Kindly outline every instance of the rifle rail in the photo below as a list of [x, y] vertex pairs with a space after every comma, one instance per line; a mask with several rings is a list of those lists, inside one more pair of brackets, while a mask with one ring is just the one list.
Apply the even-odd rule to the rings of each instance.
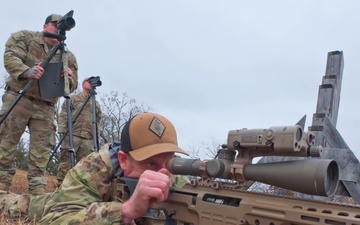
[[310, 200], [289, 196], [284, 196], [246, 191], [221, 190], [221, 191], [205, 187], [185, 185], [186, 186], [171, 193], [167, 201], [161, 204], [153, 205], [153, 208], [162, 209], [172, 219], [189, 223], [196, 225], [218, 225], [222, 224], [261, 225], [346, 225], [360, 225], [360, 207], [355, 205], [348, 205], [339, 203]]

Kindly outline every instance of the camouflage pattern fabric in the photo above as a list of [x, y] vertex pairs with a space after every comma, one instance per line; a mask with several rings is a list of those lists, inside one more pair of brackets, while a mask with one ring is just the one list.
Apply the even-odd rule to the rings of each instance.
[[[55, 143], [55, 137], [56, 127], [54, 122], [55, 108], [44, 103], [36, 103], [25, 98], [21, 98], [20, 100], [8, 116], [3, 122], [0, 128], [0, 134], [1, 138], [0, 147], [0, 189], [7, 191], [11, 185], [13, 175], [15, 174], [14, 162], [18, 143], [28, 124], [30, 133], [31, 134], [28, 168], [29, 191], [42, 190], [44, 191], [46, 186], [46, 180], [44, 174], [49, 155], [49, 150]], [[7, 91], [3, 96], [3, 104], [0, 112], [1, 116], [10, 106], [15, 100], [17, 96]]]
[[[107, 144], [97, 152], [88, 155], [69, 172], [61, 188], [52, 193], [36, 195], [26, 194], [21, 195], [3, 191], [0, 191], [0, 212], [7, 218], [16, 220], [19, 219], [31, 221], [36, 221], [43, 216], [39, 224], [121, 224], [121, 207], [124, 200], [117, 198], [113, 200], [109, 194], [114, 192], [111, 180], [118, 180], [114, 177], [122, 173], [117, 160], [117, 149], [114, 150], [114, 144], [111, 146]], [[143, 224], [156, 225], [164, 224], [165, 215], [161, 210], [149, 209], [144, 218], [139, 218], [131, 224]], [[188, 182], [188, 178], [184, 176], [173, 176], [171, 180], [172, 186], [180, 188]]]
[[23, 194], [23, 195], [12, 193], [5, 191], [0, 191], [0, 212], [7, 218], [14, 220], [26, 220], [31, 221], [35, 220], [36, 221], [40, 219], [42, 215], [45, 203], [50, 199], [51, 193], [46, 194], [36, 195]]
[[44, 211], [44, 216], [39, 222], [39, 224], [74, 224], [82, 222], [93, 222], [97, 224], [111, 224], [110, 221], [120, 221], [120, 212], [122, 203], [118, 202], [110, 202], [110, 194], [111, 182], [114, 173], [113, 168], [109, 154], [109, 145], [105, 145], [97, 152], [95, 152], [85, 157], [80, 161], [68, 172], [62, 184], [59, 189], [55, 191], [51, 198], [46, 205]]
[[[42, 37], [42, 32], [36, 32], [23, 30], [18, 32], [13, 33], [7, 41], [5, 45], [4, 62], [5, 67], [10, 76], [6, 79], [6, 85], [16, 92], [21, 91], [29, 81], [29, 79], [25, 79], [21, 77], [24, 72], [46, 58], [50, 52], [52, 47], [45, 43]], [[73, 74], [70, 86], [72, 92], [77, 89], [78, 83], [78, 73], [77, 75], [78, 67], [75, 56], [69, 51], [67, 51], [69, 68], [73, 71]], [[25, 96], [31, 96], [36, 99], [40, 99], [38, 90], [39, 88], [37, 82], [32, 82], [30, 86], [27, 90]], [[59, 50], [50, 61], [55, 62], [59, 60]], [[57, 103], [58, 98], [45, 99], [45, 100], [53, 103]]]
[[15, 220], [20, 219], [27, 219], [27, 218], [29, 214], [29, 210], [30, 196], [28, 195], [21, 195], [12, 193], [5, 191], [0, 191], [0, 210], [2, 213], [6, 218], [10, 218]]
[[[68, 173], [59, 189], [52, 194], [51, 198], [46, 204], [44, 209], [43, 218], [39, 221], [38, 225], [59, 224], [121, 224], [121, 214], [122, 200], [115, 201], [111, 199], [112, 187], [111, 182], [119, 172], [118, 162], [114, 160], [117, 156], [116, 151], [112, 151], [111, 145], [107, 144], [100, 149], [99, 152], [95, 152], [85, 157], [72, 168]], [[164, 224], [164, 215], [160, 212], [154, 212], [147, 218], [141, 218], [136, 221], [136, 224]], [[179, 179], [172, 179], [174, 186], [180, 187], [186, 183], [187, 177]]]
[[[71, 118], [74, 118], [77, 113], [78, 116], [74, 124], [72, 125], [74, 150], [76, 158], [75, 157], [76, 162], [80, 161], [83, 157], [91, 153], [94, 148], [93, 135], [93, 123], [92, 125], [93, 115], [92, 103], [91, 99], [84, 104], [88, 96], [87, 96], [82, 93], [71, 95], [70, 100], [70, 104]], [[60, 185], [69, 169], [71, 168], [71, 164], [69, 154], [69, 137], [67, 136], [64, 140], [61, 146], [60, 151], [60, 167], [57, 175], [57, 179]], [[67, 133], [67, 105], [65, 100], [62, 106], [60, 115], [59, 116], [59, 133]], [[102, 116], [102, 112], [99, 104], [96, 100], [96, 107], [95, 105], [96, 115], [96, 120], [98, 128], [100, 128], [100, 121]], [[79, 115], [79, 110], [83, 107], [82, 111]]]
[[[19, 141], [27, 125], [30, 132], [29, 166], [28, 175], [30, 193], [44, 193], [46, 184], [46, 180], [44, 175], [46, 163], [49, 156], [49, 150], [55, 143], [55, 136], [56, 128], [54, 122], [55, 109], [53, 105], [57, 102], [58, 98], [42, 100], [39, 95], [37, 81], [31, 83], [25, 94], [14, 107], [11, 112], [1, 125], [0, 132], [1, 139], [0, 146], [0, 189], [4, 190], [8, 190], [11, 184], [12, 178], [15, 172], [14, 166], [15, 152]], [[0, 116], [4, 115], [14, 102], [16, 98], [30, 80], [22, 78], [22, 74], [37, 63], [45, 59], [50, 52], [50, 47], [44, 41], [42, 37], [42, 32], [35, 32], [23, 30], [12, 34], [5, 45], [4, 61], [4, 65], [10, 76], [6, 79], [6, 91], [2, 98], [3, 104], [0, 112]], [[74, 55], [70, 52], [68, 52], [69, 59], [68, 63], [73, 72], [73, 78], [70, 85], [73, 92], [76, 89], [78, 80], [77, 71], [77, 63]], [[57, 61], [59, 57], [59, 51], [52, 59], [52, 61]]]
[[[66, 137], [63, 142], [62, 146], [60, 149], [60, 165], [57, 174], [58, 185], [60, 185], [64, 179], [66, 174], [71, 168], [71, 163], [69, 154], [69, 137]], [[91, 139], [85, 139], [77, 136], [73, 136], [73, 141], [75, 154], [74, 154], [76, 163], [82, 159], [82, 158], [92, 153], [93, 147], [93, 140]]]
[[185, 184], [190, 183], [190, 179], [186, 176], [176, 175], [172, 175], [170, 180], [171, 184], [172, 187], [181, 188], [185, 186]]
[[[93, 133], [92, 116], [93, 118], [92, 109], [92, 103], [91, 98], [86, 104], [73, 125], [72, 124], [73, 135], [87, 139], [93, 139]], [[73, 118], [84, 104], [88, 96], [87, 96], [82, 93], [77, 94], [73, 94], [70, 96], [71, 116]], [[66, 101], [62, 104], [61, 111], [59, 117], [58, 133], [66, 133], [67, 129], [67, 112]], [[102, 117], [102, 112], [98, 101], [96, 101], [96, 118], [97, 126], [100, 127], [100, 121]]]

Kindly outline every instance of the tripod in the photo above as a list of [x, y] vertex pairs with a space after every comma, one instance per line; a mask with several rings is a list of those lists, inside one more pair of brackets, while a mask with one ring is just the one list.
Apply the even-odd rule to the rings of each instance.
[[[59, 83], [61, 71], [61, 63], [65, 46], [64, 40], [66, 39], [66, 35], [57, 34], [53, 34], [45, 32], [44, 31], [44, 36], [49, 36], [47, 37], [55, 38], [59, 40], [59, 44], [53, 47], [50, 52], [48, 56], [43, 60], [42, 64], [42, 68], [46, 69], [49, 63], [58, 50], [60, 50], [60, 54], [58, 62], [58, 67], [56, 73], [55, 79], [55, 83]], [[13, 109], [23, 96], [24, 96], [34, 80], [32, 78], [19, 93], [19, 94], [9, 108], [0, 119], [0, 125], [4, 121]], [[66, 67], [66, 79], [67, 77], [67, 69]]]
[[[57, 67], [55, 75], [54, 84], [59, 85], [61, 76], [61, 70], [64, 69], [64, 91], [63, 96], [66, 100], [68, 106], [68, 110], [70, 110], [70, 96], [68, 70], [68, 57], [65, 41], [66, 37], [65, 35], [65, 31], [59, 31], [58, 34], [43, 32], [43, 36], [45, 37], [57, 39], [60, 42], [55, 46], [53, 47], [47, 57], [43, 60], [42, 64], [42, 68], [46, 69], [48, 66], [51, 60], [59, 50], [59, 58], [57, 62]], [[0, 125], [4, 121], [20, 100], [26, 93], [31, 86], [34, 81], [32, 78], [19, 93], [14, 101], [9, 108], [0, 119]], [[74, 157], [74, 150], [71, 129], [71, 122], [68, 126], [70, 129], [70, 151], [72, 151], [72, 157]], [[56, 95], [53, 97], [59, 97], [62, 95]], [[39, 80], [39, 87], [41, 87]]]
[[69, 151], [71, 167], [75, 166], [76, 162], [75, 161], [75, 152], [73, 143], [73, 141], [71, 145], [72, 137], [73, 133], [72, 126], [76, 121], [88, 102], [89, 102], [90, 98], [92, 98], [92, 113], [93, 135], [93, 140], [94, 146], [93, 150], [97, 152], [99, 148], [98, 134], [97, 119], [96, 103], [96, 99], [95, 95], [97, 94], [95, 90], [97, 88], [94, 86], [92, 86], [92, 89], [87, 97], [80, 107], [76, 112], [73, 118], [72, 119], [71, 114], [72, 116], [70, 103], [67, 102], [67, 116], [68, 128], [66, 132], [62, 135], [57, 145], [55, 145], [52, 149], [52, 154], [51, 154], [47, 164], [47, 168], [55, 154], [57, 150], [61, 145], [67, 135], [69, 135], [69, 148], [68, 153]]
[[90, 93], [92, 97], [92, 112], [93, 112], [92, 116], [93, 134], [94, 151], [98, 153], [99, 147], [98, 131], [97, 122], [96, 107], [96, 102], [95, 95], [97, 94], [95, 90], [95, 88], [94, 86]]

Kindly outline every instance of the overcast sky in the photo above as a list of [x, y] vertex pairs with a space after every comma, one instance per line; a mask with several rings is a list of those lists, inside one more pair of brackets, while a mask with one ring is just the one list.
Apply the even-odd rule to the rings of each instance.
[[[91, 0], [33, 1], [3, 1], [0, 10], [0, 52], [4, 52], [4, 44], [11, 33], [22, 29], [41, 30], [46, 16], [52, 13], [64, 14], [74, 9], [75, 27], [67, 33], [66, 45], [76, 55], [79, 66], [79, 81], [88, 76], [100, 76], [103, 83], [97, 90], [99, 94], [115, 90], [128, 93], [130, 97], [150, 105], [154, 112], [161, 114], [171, 120], [177, 129], [179, 145], [186, 149], [195, 143], [206, 142], [212, 138], [222, 142], [226, 141], [229, 130], [244, 128], [267, 128], [273, 126], [294, 125], [302, 116], [307, 115], [306, 130], [311, 124], [313, 115], [316, 111], [317, 98], [319, 86], [325, 73], [327, 53], [336, 50], [343, 51], [345, 63], [342, 84], [340, 108], [337, 123], [337, 128], [356, 156], [360, 157], [359, 128], [360, 65], [359, 61], [360, 41], [359, 23], [360, 19], [360, 1], [320, 0], [275, 1], [261, 0], [244, 1], [234, 0], [156, 0], [131, 1], [117, 0], [95, 1]], [[0, 73], [4, 74], [3, 60], [1, 60]]]

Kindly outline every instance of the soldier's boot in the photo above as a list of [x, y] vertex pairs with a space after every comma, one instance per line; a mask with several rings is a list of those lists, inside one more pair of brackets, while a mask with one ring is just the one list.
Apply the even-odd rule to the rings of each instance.
[[30, 190], [29, 188], [29, 194], [37, 195], [44, 194], [45, 194], [45, 188], [35, 188], [37, 189], [35, 189]]
[[0, 190], [5, 191], [9, 191], [10, 187], [11, 186], [3, 183], [0, 183]]
[[[5, 219], [14, 220], [26, 220], [27, 214], [28, 216], [30, 198], [28, 195], [22, 194], [17, 194], [9, 192], [6, 192], [0, 191], [0, 211], [2, 215], [1, 216], [7, 218]], [[1, 220], [4, 222], [6, 221]], [[3, 224], [5, 223], [0, 223]]]

